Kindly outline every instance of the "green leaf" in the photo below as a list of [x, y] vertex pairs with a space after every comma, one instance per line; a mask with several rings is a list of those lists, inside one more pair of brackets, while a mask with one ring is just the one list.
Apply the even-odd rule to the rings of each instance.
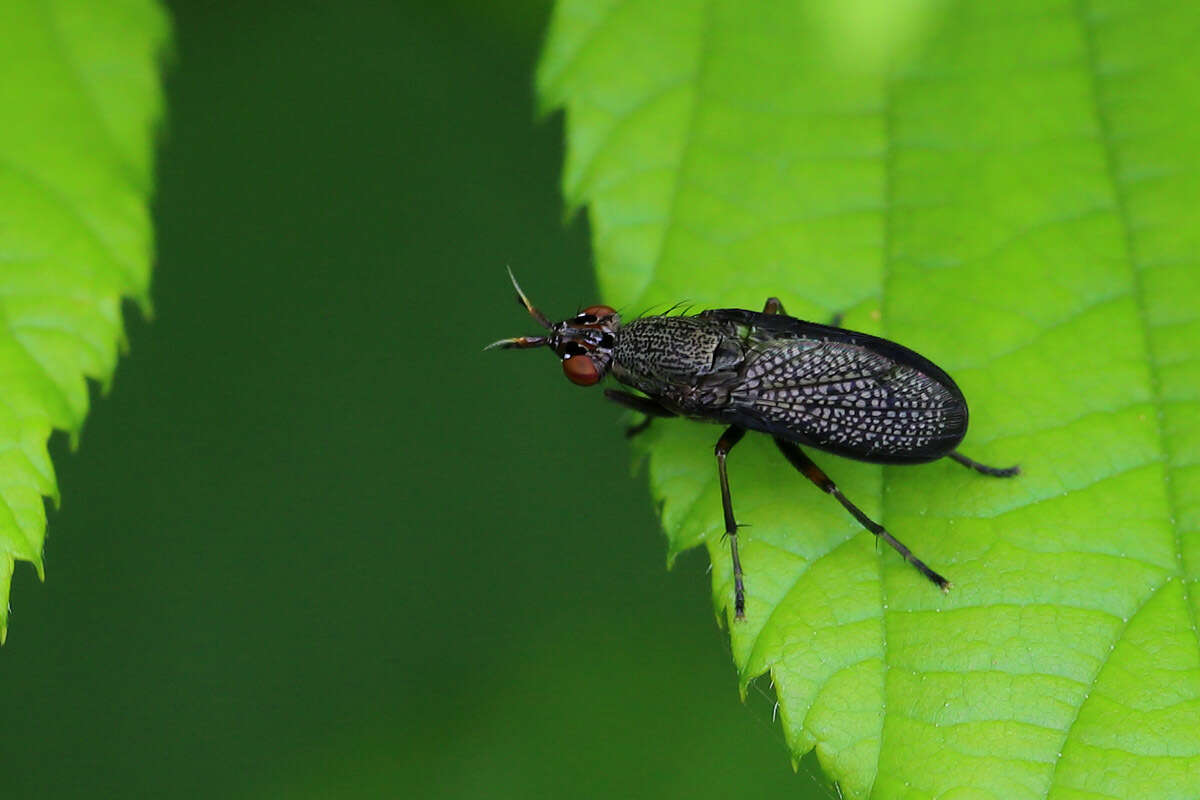
[[[943, 596], [785, 463], [764, 436], [749, 436], [728, 459], [748, 591], [747, 619], [728, 626], [742, 685], [769, 672], [795, 758], [814, 747], [824, 767], [849, 797], [1193, 797], [1200, 780], [1200, 444], [1200, 170], [1200, 5], [1174, 2], [948, 2], [742, 3], [732, 0], [559, 0], [538, 76], [543, 107], [566, 109], [568, 154], [564, 182], [568, 205], [589, 209], [602, 299], [631, 314], [685, 300], [701, 307], [757, 307], [776, 294], [793, 316], [822, 321], [845, 311], [846, 326], [891, 337], [927, 355], [954, 375], [971, 403], [972, 424], [962, 451], [999, 467], [1019, 462], [1025, 472], [1014, 480], [992, 480], [945, 461], [918, 467], [883, 468], [812, 453], [849, 496], [956, 584]], [[715, 604], [728, 621], [733, 593], [712, 449], [720, 429], [674, 420], [655, 423], [640, 442], [669, 541], [670, 557], [701, 543], [710, 550]]]
[[58, 490], [46, 444], [51, 431], [59, 428], [77, 439], [88, 408], [87, 377], [107, 385], [113, 374], [122, 333], [121, 298], [133, 297], [147, 309], [152, 237], [147, 202], [152, 183], [152, 138], [162, 105], [156, 61], [168, 35], [168, 23], [160, 8], [148, 0], [0, 0], [0, 321], [0, 590], [0, 642], [6, 633], [9, 588], [16, 558], [33, 562], [41, 576], [45, 521], [44, 495], [58, 501]]

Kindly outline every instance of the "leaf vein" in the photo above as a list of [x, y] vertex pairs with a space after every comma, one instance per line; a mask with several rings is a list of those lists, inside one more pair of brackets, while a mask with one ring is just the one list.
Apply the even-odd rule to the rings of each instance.
[[1064, 752], [1088, 698], [1094, 690], [1101, 674], [1115, 651], [1115, 644], [1121, 640], [1129, 627], [1159, 591], [1171, 582], [1171, 575], [1167, 577], [1148, 592], [1137, 608], [1120, 627], [1113, 638], [1113, 646], [1105, 653], [1096, 667], [1081, 700], [1063, 734], [1052, 769], [1046, 785], [1047, 798], [1054, 787], [1057, 771], [1062, 762]]
[[[746, 660], [747, 666], [760, 656], [760, 646], [766, 637], [767, 632], [772, 628], [781, 609], [786, 605], [787, 601], [798, 589], [802, 581], [819, 561], [835, 553], [857, 538], [859, 531], [854, 531], [850, 536], [840, 542], [834, 547], [810, 559], [803, 569], [799, 571], [792, 583], [777, 602], [755, 638], [750, 657]], [[764, 541], [763, 544], [778, 548]], [[774, 663], [769, 666], [774, 669]], [[853, 624], [856, 620], [846, 624]]]
[[[884, 77], [880, 117], [883, 127], [884, 148], [882, 154], [882, 240], [879, 284], [884, 297], [889, 296], [888, 285], [892, 270], [893, 248], [895, 244], [895, 195], [896, 165], [895, 161], [896, 141], [894, 98], [895, 88], [893, 76], [888, 75]], [[889, 609], [882, 548], [877, 548], [880, 592], [880, 625], [882, 677], [882, 700], [879, 721], [878, 749], [876, 753], [875, 766], [866, 795], [871, 797], [882, 762], [886, 724], [888, 713], [888, 676], [891, 666], [888, 651], [888, 627]], [[887, 492], [884, 485], [887, 479], [885, 471], [879, 468], [880, 524], [887, 528]], [[887, 313], [882, 316], [881, 325], [885, 329], [882, 335], [886, 336]]]
[[1173, 532], [1178, 571], [1181, 578], [1184, 602], [1197, 650], [1200, 651], [1200, 634], [1192, 598], [1182, 539], [1180, 503], [1170, 479], [1171, 456], [1169, 440], [1164, 429], [1161, 411], [1165, 399], [1162, 381], [1154, 351], [1154, 343], [1150, 333], [1153, 326], [1152, 315], [1147, 305], [1145, 284], [1138, 261], [1137, 228], [1133, 222], [1125, 189], [1122, 180], [1114, 126], [1104, 103], [1102, 82], [1106, 76], [1099, 63], [1097, 43], [1091, 10], [1087, 6], [1088, 0], [1075, 0], [1073, 8], [1083, 36], [1093, 108], [1101, 134], [1105, 169], [1115, 197], [1118, 218], [1124, 231], [1125, 258], [1130, 269], [1133, 292], [1143, 333], [1144, 346], [1149, 366], [1149, 380], [1155, 404], [1160, 407], [1160, 413], [1154, 415], [1159, 448], [1165, 463], [1162, 475], [1169, 519]]

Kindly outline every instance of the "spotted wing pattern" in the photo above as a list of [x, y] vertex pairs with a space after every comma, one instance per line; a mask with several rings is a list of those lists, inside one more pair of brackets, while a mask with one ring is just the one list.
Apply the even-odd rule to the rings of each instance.
[[730, 394], [730, 403], [742, 425], [853, 458], [884, 463], [913, 463], [943, 457], [963, 439], [967, 424], [967, 408], [960, 392], [947, 375], [919, 355], [888, 341], [889, 348], [873, 348], [874, 337], [851, 334], [865, 344], [821, 338], [771, 338], [748, 341], [742, 379]]

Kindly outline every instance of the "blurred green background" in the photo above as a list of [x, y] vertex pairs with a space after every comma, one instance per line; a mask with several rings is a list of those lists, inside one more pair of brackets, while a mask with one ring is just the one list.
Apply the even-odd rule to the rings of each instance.
[[487, 341], [534, 331], [512, 299], [503, 267], [511, 265], [535, 301], [554, 317], [596, 302], [585, 223], [561, 224], [561, 120], [534, 121], [531, 77], [550, 6], [533, 0], [503, 6], [479, 1], [453, 3], [170, 3], [176, 27], [154, 209], [158, 236], [154, 321], [131, 315], [130, 344], [109, 396], [97, 400], [76, 454], [54, 442], [64, 506], [50, 515], [46, 584], [24, 563], [14, 581], [9, 641], [0, 653], [6, 714], [0, 734], [5, 797], [530, 797], [627, 797], [830, 796], [811, 774], [793, 775], [765, 691], [741, 705], [724, 635], [714, 623], [703, 554], [691, 553], [669, 574], [664, 567], [665, 544], [642, 476], [632, 478], [618, 409], [566, 381], [546, 353], [481, 353]]

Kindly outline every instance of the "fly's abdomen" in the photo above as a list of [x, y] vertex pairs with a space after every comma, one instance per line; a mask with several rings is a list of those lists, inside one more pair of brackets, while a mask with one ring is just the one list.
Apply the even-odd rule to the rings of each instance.
[[965, 435], [968, 413], [962, 395], [950, 379], [939, 370], [932, 374], [864, 347], [844, 342], [811, 339], [764, 341], [752, 350], [740, 382], [729, 394], [738, 424], [856, 459], [884, 463], [911, 463], [935, 460], [953, 450]]

